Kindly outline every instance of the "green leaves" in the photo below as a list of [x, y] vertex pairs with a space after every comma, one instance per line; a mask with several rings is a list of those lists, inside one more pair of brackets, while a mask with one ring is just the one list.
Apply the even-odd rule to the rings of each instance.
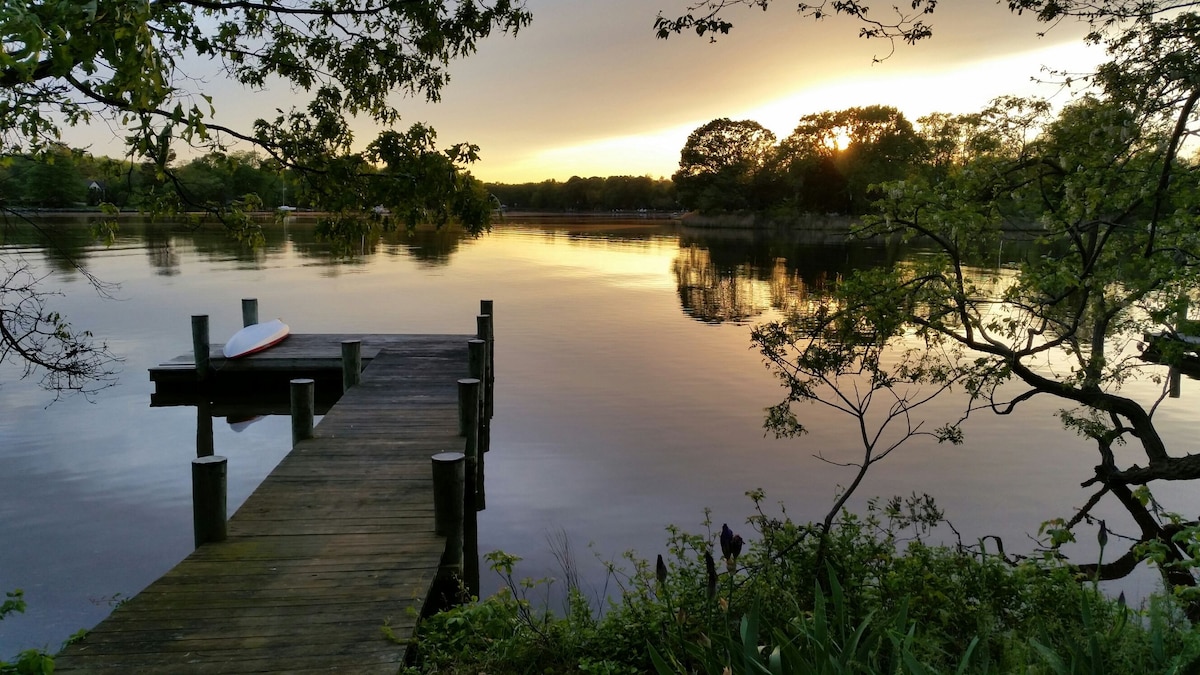
[[775, 135], [758, 123], [748, 120], [733, 121], [727, 118], [719, 118], [699, 127], [690, 134], [681, 152], [679, 169], [673, 176], [679, 201], [685, 207], [710, 212], [763, 209], [768, 205], [763, 199], [761, 182], [768, 173], [775, 142]]
[[[423, 137], [386, 130], [400, 120], [393, 98], [397, 92], [436, 100], [448, 80], [447, 67], [452, 60], [474, 54], [479, 41], [496, 32], [515, 33], [532, 19], [522, 5], [509, 0], [449, 2], [434, 0], [368, 2], [327, 0], [296, 4], [149, 2], [142, 0], [88, 0], [80, 3], [46, 0], [30, 5], [17, 3], [0, 14], [5, 46], [0, 55], [0, 131], [12, 151], [40, 150], [59, 138], [62, 124], [84, 124], [96, 114], [122, 121], [132, 159], [151, 158], [165, 177], [179, 142], [221, 152], [232, 139], [254, 143], [284, 166], [307, 177], [311, 206], [350, 218], [349, 212], [384, 204], [400, 212], [403, 223], [460, 221], [474, 232], [485, 228], [490, 209], [477, 184], [461, 168], [478, 158], [478, 148], [466, 142], [436, 152]], [[220, 103], [205, 91], [197, 74], [180, 70], [197, 56], [222, 63], [237, 82], [252, 90], [276, 81], [313, 94], [304, 110], [281, 111], [273, 120], [257, 120], [250, 131], [213, 126], [212, 117]], [[386, 128], [378, 147], [391, 142], [388, 133], [411, 146], [403, 153], [394, 142], [388, 151], [356, 156], [348, 119], [361, 115]], [[379, 185], [383, 182], [364, 178], [388, 172], [406, 178], [391, 185], [407, 195], [390, 204], [376, 195], [389, 193], [389, 188], [362, 187], [351, 199], [341, 198], [337, 188], [344, 184]], [[383, 173], [368, 164], [376, 160], [390, 165]]]
[[[1163, 545], [1175, 527], [1137, 495], [1125, 498], [1127, 488], [1148, 480], [1197, 478], [1190, 448], [1169, 449], [1152, 419], [1165, 390], [1128, 387], [1134, 378], [1161, 379], [1158, 366], [1147, 366], [1132, 345], [1144, 335], [1170, 334], [1176, 324], [1187, 327], [1186, 305], [1200, 286], [1200, 173], [1193, 159], [1180, 159], [1181, 143], [1200, 125], [1200, 16], [1184, 12], [1159, 20], [1153, 9], [1110, 42], [1112, 62], [1099, 71], [1092, 94], [1076, 99], [1053, 116], [1046, 101], [1004, 97], [971, 120], [942, 120], [939, 168], [872, 186], [877, 214], [864, 218], [858, 235], [894, 237], [921, 249], [915, 260], [847, 277], [795, 314], [754, 331], [753, 340], [786, 390], [786, 400], [769, 410], [766, 426], [784, 436], [803, 428], [800, 402], [846, 413], [863, 449], [855, 460], [828, 460], [858, 468], [851, 492], [868, 468], [913, 436], [930, 435], [942, 442], [964, 443], [960, 423], [978, 409], [1011, 414], [1037, 395], [1059, 397], [1061, 425], [1094, 443], [1099, 456], [1094, 480], [1103, 487], [1071, 521], [1052, 519], [1041, 530], [1055, 549], [1074, 540], [1073, 529], [1105, 495], [1116, 494], [1141, 530], [1126, 559], [1155, 560], [1170, 584], [1189, 596], [1191, 617], [1200, 616], [1195, 551], [1180, 545]], [[828, 113], [810, 117], [785, 144], [815, 156], [827, 151], [838, 117]], [[960, 415], [929, 431], [917, 413], [920, 405], [954, 385], [966, 389]], [[1127, 442], [1141, 449], [1142, 460], [1112, 451]], [[1183, 346], [1162, 348], [1165, 363], [1178, 363]], [[1094, 567], [1112, 575], [1124, 568], [1112, 562]], [[888, 407], [870, 416], [871, 403], [880, 401]]]
[[0, 605], [0, 621], [11, 614], [18, 613], [23, 613], [26, 608], [26, 604], [23, 598], [23, 593], [22, 589], [17, 589], [13, 591], [6, 591], [5, 596], [5, 600]]

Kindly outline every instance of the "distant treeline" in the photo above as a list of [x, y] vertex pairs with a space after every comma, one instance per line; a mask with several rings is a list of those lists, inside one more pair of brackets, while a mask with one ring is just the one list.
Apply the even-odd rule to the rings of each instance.
[[[780, 142], [771, 131], [750, 120], [716, 119], [694, 130], [681, 150], [679, 169], [670, 180], [642, 176], [580, 177], [523, 184], [485, 183], [496, 205], [512, 210], [563, 212], [661, 211], [696, 210], [707, 213], [767, 213], [778, 216], [814, 213], [861, 214], [873, 199], [870, 186], [891, 180], [920, 177], [935, 181], [977, 156], [1010, 152], [1030, 131], [1027, 120], [1040, 111], [1023, 107], [1028, 103], [1014, 99], [974, 115], [935, 114], [920, 118], [914, 127], [896, 108], [878, 105], [802, 116], [793, 132]], [[151, 163], [137, 163], [101, 157], [60, 146], [38, 156], [7, 156], [0, 159], [0, 200], [11, 207], [70, 208], [107, 202], [125, 208], [153, 206], [156, 200], [177, 196], [184, 206], [240, 204], [247, 208], [273, 209], [281, 205], [308, 208], [303, 181], [271, 160], [247, 152], [213, 153], [182, 163], [171, 163], [167, 171]]]
[[581, 177], [574, 176], [564, 182], [549, 180], [538, 183], [513, 184], [489, 183], [485, 185], [506, 209], [564, 212], [652, 211], [672, 211], [680, 208], [675, 198], [675, 189], [672, 181], [644, 176]]
[[55, 209], [66, 209], [97, 205], [106, 202], [124, 208], [151, 206], [154, 199], [169, 193], [181, 197], [184, 205], [227, 204], [237, 201], [261, 208], [273, 209], [294, 198], [300, 201], [300, 186], [274, 162], [246, 152], [212, 153], [171, 168], [168, 174], [151, 162], [134, 162], [94, 156], [84, 151], [58, 146], [38, 156], [10, 155], [0, 158], [0, 197], [7, 206]]
[[[40, 156], [12, 155], [0, 158], [0, 199], [9, 206], [35, 208], [68, 209], [108, 202], [124, 208], [142, 207], [167, 191], [180, 191], [186, 204], [229, 204], [236, 201], [270, 210], [282, 205], [308, 208], [303, 183], [271, 161], [249, 152], [213, 153], [173, 166], [166, 174], [149, 162], [135, 163], [103, 157], [60, 146]], [[549, 180], [538, 183], [514, 184], [495, 183], [485, 185], [501, 205], [512, 210], [573, 211], [668, 211], [677, 209], [672, 181], [644, 176], [573, 177], [564, 182]]]

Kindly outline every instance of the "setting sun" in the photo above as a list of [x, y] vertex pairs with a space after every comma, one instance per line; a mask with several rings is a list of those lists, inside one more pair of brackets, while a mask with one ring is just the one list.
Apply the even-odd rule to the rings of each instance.
[[[795, 75], [791, 90], [763, 92], [757, 102], [702, 100], [691, 115], [688, 108], [662, 110], [655, 119], [641, 121], [638, 131], [579, 141], [566, 137], [559, 143], [534, 137], [516, 143], [503, 129], [482, 128], [474, 137], [483, 146], [483, 160], [471, 170], [482, 180], [504, 182], [538, 181], [550, 178], [564, 180], [570, 176], [643, 175], [668, 178], [678, 167], [679, 153], [689, 133], [715, 117], [756, 120], [782, 139], [791, 133], [802, 115], [859, 106], [884, 105], [897, 107], [914, 125], [919, 117], [935, 112], [960, 114], [979, 111], [1001, 95], [1042, 96], [1062, 104], [1072, 93], [1054, 82], [1038, 82], [1045, 65], [1054, 64], [1069, 72], [1084, 72], [1097, 63], [1103, 51], [1072, 42], [1050, 45], [1038, 49], [989, 59], [962, 61], [930, 69], [901, 71], [889, 62], [870, 67], [854, 67], [842, 78], [830, 73], [811, 83]], [[843, 150], [850, 138], [844, 135], [836, 141]]]

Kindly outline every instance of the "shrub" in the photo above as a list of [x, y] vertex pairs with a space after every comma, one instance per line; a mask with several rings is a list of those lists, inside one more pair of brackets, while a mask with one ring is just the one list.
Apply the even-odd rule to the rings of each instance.
[[820, 526], [764, 515], [761, 493], [750, 493], [759, 509], [750, 522], [754, 533], [744, 554], [730, 527], [716, 533], [706, 513], [703, 534], [668, 528], [667, 550], [654, 564], [627, 553], [626, 566], [610, 565], [609, 572], [621, 592], [596, 613], [576, 587], [569, 589], [565, 614], [559, 617], [531, 603], [529, 595], [552, 580], [516, 580], [514, 570], [519, 558], [498, 552], [486, 556], [506, 582], [496, 596], [430, 617], [421, 623], [412, 644], [417, 660], [407, 673], [732, 673], [969, 673], [1193, 672], [1200, 664], [1200, 634], [1185, 620], [1174, 598], [1159, 595], [1139, 611], [1107, 597], [1053, 557], [1013, 561], [979, 547], [926, 541], [943, 517], [927, 496], [870, 503], [864, 516], [843, 512], [821, 546]]

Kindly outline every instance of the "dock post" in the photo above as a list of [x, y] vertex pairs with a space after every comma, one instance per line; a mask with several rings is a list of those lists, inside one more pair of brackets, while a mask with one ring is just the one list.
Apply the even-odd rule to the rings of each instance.
[[[478, 339], [468, 340], [468, 361], [469, 367], [468, 372], [470, 377], [478, 379], [484, 384], [487, 380], [488, 373], [487, 366], [487, 357], [486, 340]], [[490, 451], [490, 422], [486, 414], [487, 404], [487, 398], [490, 393], [485, 386], [481, 386], [481, 408], [479, 445], [481, 453]]]
[[459, 435], [465, 437], [466, 472], [465, 487], [465, 500], [467, 512], [473, 512], [477, 510], [478, 440], [479, 397], [481, 385], [480, 380], [475, 378], [458, 379], [459, 403]]
[[477, 513], [472, 510], [464, 513], [464, 528], [463, 581], [466, 588], [468, 597], [480, 597], [480, 562], [478, 540], [478, 528]]
[[432, 455], [434, 490], [435, 522], [435, 534], [446, 536], [446, 546], [440, 567], [445, 573], [461, 576], [463, 567], [464, 543], [465, 473], [466, 455], [454, 451]]
[[1169, 398], [1181, 398], [1181, 371], [1177, 368], [1173, 366], [1169, 368], [1168, 391]]
[[485, 455], [489, 448], [490, 438], [490, 424], [483, 412], [485, 408], [486, 389], [482, 386], [482, 382], [486, 381], [486, 343], [480, 339], [468, 340], [468, 352], [469, 376], [480, 381], [480, 398], [477, 416], [477, 421], [476, 486], [477, 510], [484, 510], [486, 506], [485, 473], [484, 463]]
[[481, 300], [481, 314], [477, 316], [477, 338], [484, 340], [487, 344], [487, 363], [486, 367], [487, 377], [483, 384], [485, 391], [485, 415], [488, 420], [493, 416], [494, 382], [494, 366], [495, 362], [494, 347], [494, 322], [492, 313], [493, 307], [493, 300]]
[[245, 327], [259, 323], [258, 316], [258, 303], [257, 298], [243, 298], [241, 302], [243, 326]]
[[[488, 325], [494, 328], [494, 301], [490, 299], [484, 299], [480, 301], [480, 314], [485, 315], [489, 317]], [[488, 342], [489, 362], [488, 367], [490, 372], [494, 369], [494, 332], [489, 329]]]
[[466, 455], [470, 458], [474, 445], [477, 441], [476, 425], [478, 416], [478, 409], [481, 382], [478, 378], [471, 377], [458, 379], [458, 405], [459, 416], [458, 435], [467, 438], [468, 442]]
[[196, 440], [196, 457], [205, 457], [214, 455], [214, 439], [213, 422], [211, 412], [211, 403], [205, 394], [196, 404], [197, 417]]
[[361, 383], [362, 362], [361, 355], [361, 340], [346, 340], [341, 342], [341, 349], [343, 384], [343, 392], [347, 391], [352, 387]]
[[198, 381], [204, 381], [208, 379], [208, 375], [211, 368], [210, 359], [209, 315], [193, 315], [191, 319], [193, 344], [193, 352], [196, 375]]
[[194, 543], [197, 548], [205, 543], [225, 541], [227, 534], [226, 528], [227, 502], [227, 458], [222, 456], [209, 456], [192, 459], [193, 518], [194, 522]]
[[290, 380], [290, 403], [292, 434], [293, 445], [313, 437], [315, 397], [315, 385], [313, 379], [303, 378]]

